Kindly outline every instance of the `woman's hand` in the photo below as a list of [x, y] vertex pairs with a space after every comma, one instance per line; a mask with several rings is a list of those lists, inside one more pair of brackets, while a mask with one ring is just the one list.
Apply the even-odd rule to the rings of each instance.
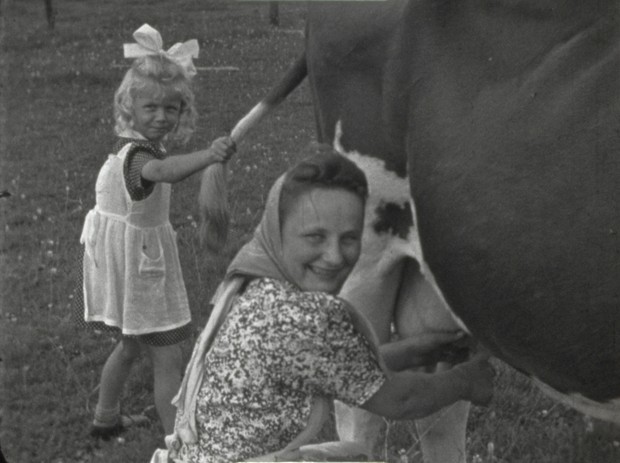
[[485, 352], [478, 352], [471, 359], [456, 366], [452, 370], [462, 376], [463, 380], [469, 384], [469, 391], [464, 399], [471, 401], [474, 405], [487, 406], [493, 397], [493, 386], [495, 374], [495, 370], [489, 361], [489, 354]]
[[489, 361], [489, 353], [477, 353], [470, 359], [450, 369], [429, 373], [408, 369], [396, 372], [391, 372], [387, 375], [387, 379], [382, 386], [362, 407], [371, 412], [393, 419], [416, 419], [425, 417], [459, 400], [471, 401], [474, 405], [485, 406], [492, 400], [495, 372]]
[[398, 371], [408, 368], [431, 366], [441, 361], [453, 363], [458, 363], [466, 359], [469, 351], [468, 340], [466, 333], [462, 331], [452, 331], [448, 332], [437, 332], [420, 334], [382, 345], [380, 351], [389, 370]]

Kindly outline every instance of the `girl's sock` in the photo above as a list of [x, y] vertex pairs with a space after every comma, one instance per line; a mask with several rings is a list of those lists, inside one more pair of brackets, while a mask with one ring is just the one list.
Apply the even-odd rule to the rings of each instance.
[[107, 409], [103, 408], [98, 405], [96, 406], [94, 418], [93, 425], [97, 427], [113, 427], [119, 424], [120, 420], [120, 404], [115, 405], [117, 406]]

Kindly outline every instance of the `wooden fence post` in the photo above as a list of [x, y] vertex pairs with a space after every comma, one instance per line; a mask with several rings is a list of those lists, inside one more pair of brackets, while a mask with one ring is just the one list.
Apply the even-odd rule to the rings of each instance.
[[44, 0], [45, 9], [48, 26], [49, 30], [53, 30], [55, 25], [55, 14], [56, 14], [53, 8], [52, 0]]
[[269, 4], [269, 19], [270, 25], [275, 26], [279, 26], [279, 2], [277, 1], [270, 1]]

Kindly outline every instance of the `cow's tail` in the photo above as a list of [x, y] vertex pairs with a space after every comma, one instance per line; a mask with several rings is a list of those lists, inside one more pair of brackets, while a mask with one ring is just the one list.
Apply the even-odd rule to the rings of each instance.
[[[212, 251], [216, 252], [223, 248], [227, 238], [229, 222], [229, 210], [227, 192], [226, 167], [223, 163], [215, 163], [205, 169], [202, 175], [198, 201], [199, 205], [200, 225], [199, 232], [200, 242], [205, 244]], [[278, 84], [273, 87], [266, 97], [250, 110], [235, 126], [232, 130], [230, 136], [237, 145], [252, 128], [256, 126], [261, 119], [281, 103], [303, 80], [307, 76], [306, 58], [304, 52], [295, 62]]]

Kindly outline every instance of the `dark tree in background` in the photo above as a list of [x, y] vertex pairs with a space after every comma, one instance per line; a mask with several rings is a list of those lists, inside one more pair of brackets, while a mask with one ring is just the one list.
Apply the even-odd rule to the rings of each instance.
[[270, 1], [269, 4], [269, 21], [272, 26], [279, 26], [279, 2], [277, 1]]
[[55, 14], [56, 14], [53, 7], [52, 0], [44, 0], [46, 16], [49, 30], [53, 30], [54, 29], [55, 21]]

